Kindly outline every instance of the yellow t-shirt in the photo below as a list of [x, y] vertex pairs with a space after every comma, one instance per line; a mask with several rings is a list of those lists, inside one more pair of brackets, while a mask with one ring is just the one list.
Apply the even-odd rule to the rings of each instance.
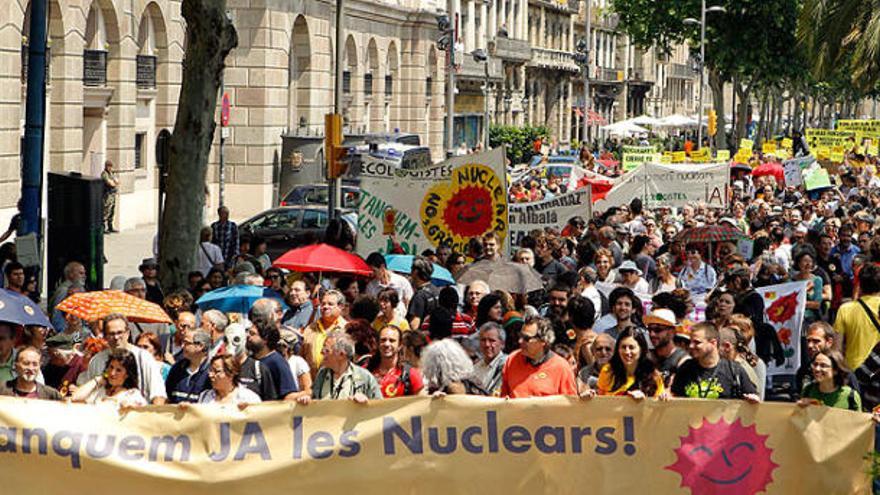
[[374, 320], [372, 326], [378, 333], [383, 328], [388, 325], [396, 326], [405, 332], [411, 330], [411, 329], [408, 323], [404, 318], [396, 317], [390, 321], [386, 321], [383, 315], [379, 314]]
[[[873, 348], [880, 340], [880, 332], [873, 324], [863, 308], [856, 300], [844, 304], [840, 307], [834, 324], [834, 329], [843, 336], [846, 362], [850, 369], [855, 370], [863, 363]], [[880, 323], [880, 295], [861, 296], [861, 298], [872, 312], [875, 318]]]
[[[610, 364], [605, 364], [600, 371], [597, 383], [598, 395], [620, 396], [625, 395], [635, 382], [635, 375], [628, 375], [624, 384], [619, 388], [612, 390], [614, 379]], [[657, 373], [655, 379], [657, 385], [657, 389], [652, 397], [659, 396], [664, 390], [664, 384], [661, 376]]]

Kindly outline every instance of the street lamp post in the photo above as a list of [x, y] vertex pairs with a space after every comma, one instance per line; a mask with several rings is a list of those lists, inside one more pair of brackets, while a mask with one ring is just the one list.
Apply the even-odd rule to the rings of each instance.
[[454, 154], [454, 117], [455, 71], [454, 49], [455, 41], [455, 30], [452, 24], [454, 17], [454, 2], [449, 0], [447, 13], [439, 12], [436, 17], [440, 34], [437, 43], [439, 49], [447, 52], [446, 63], [446, 72], [447, 82], [445, 99], [446, 111], [446, 157], [449, 158]]
[[590, 102], [589, 73], [590, 65], [589, 54], [590, 8], [591, 0], [587, 0], [587, 36], [581, 39], [577, 42], [575, 58], [576, 63], [580, 66], [583, 73], [584, 79], [583, 86], [584, 84], [584, 104], [582, 128], [582, 137], [581, 142], [589, 142], [589, 113], [590, 109], [589, 100]]
[[489, 85], [490, 81], [489, 76], [489, 58], [488, 53], [484, 50], [479, 48], [472, 51], [471, 54], [475, 62], [484, 64], [485, 74], [484, 84], [483, 88], [484, 104], [483, 135], [483, 150], [489, 150]]
[[721, 6], [712, 6], [707, 8], [706, 4], [706, 0], [702, 0], [701, 7], [701, 17], [699, 20], [692, 18], [686, 18], [683, 22], [689, 25], [700, 25], [700, 78], [699, 97], [698, 120], [698, 147], [702, 149], [702, 139], [703, 131], [702, 127], [703, 119], [703, 106], [705, 78], [705, 50], [706, 14], [713, 12], [725, 13], [726, 9]]

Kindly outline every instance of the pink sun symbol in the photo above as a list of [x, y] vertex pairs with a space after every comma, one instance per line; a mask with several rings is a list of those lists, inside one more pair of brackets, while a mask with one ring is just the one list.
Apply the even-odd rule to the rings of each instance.
[[675, 463], [664, 468], [678, 473], [682, 477], [681, 486], [690, 488], [692, 495], [753, 495], [765, 490], [768, 484], [773, 480], [772, 473], [779, 466], [771, 460], [772, 450], [765, 444], [769, 435], [759, 435], [754, 425], [744, 427], [739, 419], [731, 424], [722, 419], [715, 423], [711, 423], [704, 418], [702, 424], [696, 428], [690, 427], [688, 435], [680, 438], [682, 444], [675, 451], [678, 459]]

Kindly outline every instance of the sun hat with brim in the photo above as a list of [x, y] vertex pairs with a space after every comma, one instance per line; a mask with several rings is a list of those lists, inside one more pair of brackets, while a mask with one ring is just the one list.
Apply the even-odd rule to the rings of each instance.
[[58, 333], [49, 338], [45, 340], [46, 347], [52, 349], [70, 350], [74, 348], [75, 341], [74, 336], [66, 333]]
[[644, 317], [643, 321], [645, 325], [650, 325], [652, 324], [676, 328], [677, 324], [675, 315], [670, 309], [656, 309]]
[[618, 268], [618, 272], [624, 272], [628, 271], [635, 272], [640, 276], [642, 275], [642, 272], [633, 261], [629, 260], [625, 260]]

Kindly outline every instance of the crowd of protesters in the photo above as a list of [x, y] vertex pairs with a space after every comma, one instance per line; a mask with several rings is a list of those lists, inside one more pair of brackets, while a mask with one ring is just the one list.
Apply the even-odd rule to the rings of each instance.
[[[317, 400], [349, 399], [357, 402], [415, 395], [464, 394], [516, 398], [564, 394], [588, 399], [597, 395], [629, 396], [634, 400], [688, 398], [796, 401], [805, 408], [813, 404], [868, 411], [880, 401], [880, 383], [874, 383], [880, 363], [880, 235], [880, 182], [872, 165], [849, 164], [834, 175], [838, 185], [816, 193], [745, 174], [736, 177], [727, 211], [693, 204], [680, 208], [644, 209], [638, 199], [588, 218], [572, 217], [563, 229], [534, 231], [508, 250], [493, 232], [470, 240], [464, 253], [443, 245], [414, 257], [410, 274], [390, 271], [382, 253], [365, 257], [373, 276], [360, 278], [288, 272], [272, 266], [261, 240], [240, 238], [227, 209], [219, 210], [219, 220], [202, 232], [199, 270], [191, 273], [187, 289], [163, 290], [152, 258], [139, 265], [140, 277], [115, 277], [110, 287], [161, 305], [173, 324], [143, 324], [114, 313], [96, 321], [83, 321], [56, 308], [65, 298], [84, 290], [84, 266], [71, 261], [46, 304], [54, 328], [17, 326], [0, 322], [0, 395], [137, 407], [149, 404], [226, 403], [241, 407], [261, 401], [288, 400], [304, 405]], [[768, 378], [767, 368], [784, 360], [777, 334], [765, 320], [764, 301], [754, 288], [796, 280], [808, 281], [800, 371], [788, 384]], [[457, 279], [468, 266], [483, 262], [527, 264], [542, 279], [544, 289], [523, 293], [479, 280], [439, 287], [432, 282], [435, 266], [443, 266]], [[195, 303], [204, 293], [230, 285], [254, 285], [270, 287], [278, 297], [259, 299], [244, 315], [202, 308]], [[734, 243], [685, 244], [677, 240], [684, 229], [726, 223], [742, 231], [754, 244], [747, 258]], [[6, 288], [27, 294], [26, 280], [13, 255], [4, 268]]]

